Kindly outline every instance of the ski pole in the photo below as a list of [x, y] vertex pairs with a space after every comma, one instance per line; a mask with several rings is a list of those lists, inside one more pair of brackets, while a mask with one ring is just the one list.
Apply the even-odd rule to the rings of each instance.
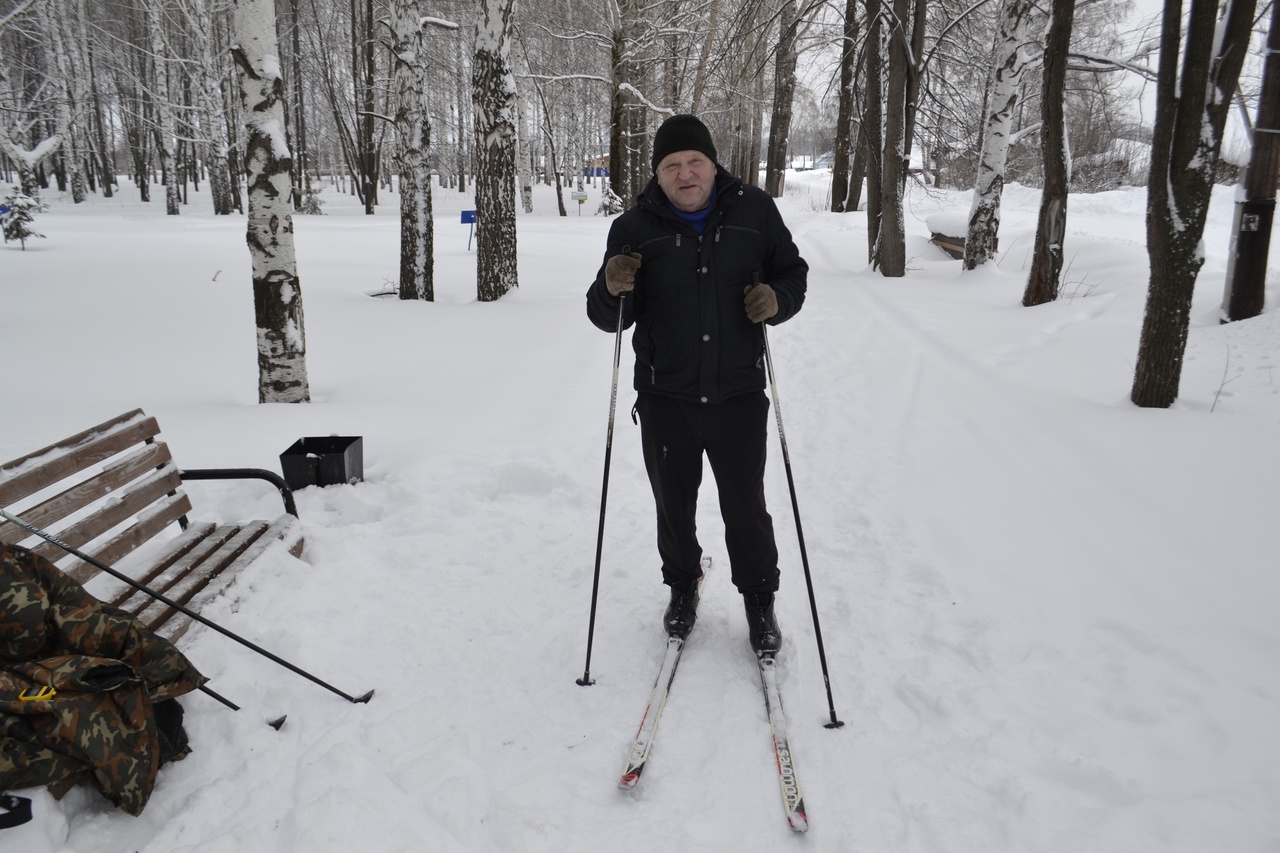
[[[762, 334], [768, 378], [779, 435], [798, 539], [799, 547], [809, 600], [822, 673], [829, 705], [830, 721], [824, 727], [835, 730], [845, 724], [837, 718], [833, 697], [811, 573], [802, 528], [788, 446], [783, 425], [782, 413], [769, 345], [766, 324], [762, 321], [760, 325]], [[755, 270], [752, 277], [752, 288], [760, 284], [760, 272]]]
[[4, 509], [0, 509], [0, 516], [114, 577], [198, 622], [207, 626], [293, 672], [354, 703], [367, 703], [375, 693], [373, 689], [359, 697], [353, 697], [296, 666], [148, 587], [100, 561], [61, 541], [52, 535]]
[[576, 682], [579, 686], [589, 686], [595, 683], [589, 674], [597, 609], [607, 497], [611, 460], [611, 452], [614, 429], [623, 325], [623, 312], [626, 295], [625, 291], [619, 297], [613, 365], [612, 383], [604, 464], [597, 540], [584, 673]]

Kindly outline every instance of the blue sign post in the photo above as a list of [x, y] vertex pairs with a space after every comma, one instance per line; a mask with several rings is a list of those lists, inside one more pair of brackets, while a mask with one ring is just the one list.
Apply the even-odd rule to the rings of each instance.
[[477, 220], [476, 210], [461, 210], [461, 223], [470, 225], [467, 245], [468, 251], [470, 250], [472, 237], [474, 230], [474, 225]]

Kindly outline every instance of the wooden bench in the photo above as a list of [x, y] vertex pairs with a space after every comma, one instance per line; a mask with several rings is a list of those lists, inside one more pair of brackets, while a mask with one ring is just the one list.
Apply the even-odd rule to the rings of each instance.
[[[278, 541], [297, 557], [304, 545], [291, 490], [280, 476], [262, 469], [178, 469], [153, 417], [135, 410], [0, 466], [0, 506], [12, 515], [194, 611], [223, 589], [233, 576]], [[149, 628], [175, 640], [191, 625], [189, 617], [118, 580], [0, 516], [0, 541], [23, 545], [57, 564], [67, 575], [84, 585], [93, 579], [92, 592], [100, 599], [137, 615]], [[192, 504], [181, 486], [184, 479], [265, 479], [280, 490], [286, 512], [275, 520], [220, 524], [187, 520]]]
[[[929, 242], [940, 248], [954, 259], [963, 260], [965, 256], [966, 244], [966, 237], [946, 235], [940, 232], [932, 232]], [[998, 251], [998, 237], [993, 243], [993, 251]]]

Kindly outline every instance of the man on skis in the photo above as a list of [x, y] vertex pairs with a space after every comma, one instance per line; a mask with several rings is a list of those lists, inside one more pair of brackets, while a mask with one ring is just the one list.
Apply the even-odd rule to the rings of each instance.
[[655, 173], [633, 207], [613, 221], [602, 265], [587, 294], [587, 315], [598, 328], [616, 334], [620, 298], [623, 328], [633, 327], [635, 412], [639, 417], [644, 458], [656, 505], [658, 540], [664, 582], [671, 588], [663, 625], [670, 636], [685, 637], [695, 624], [702, 550], [696, 535], [696, 509], [704, 452], [716, 479], [734, 585], [743, 596], [751, 645], [759, 653], [776, 653], [782, 642], [773, 607], [779, 579], [778, 552], [763, 490], [768, 418], [763, 323], [775, 325], [791, 318], [803, 306], [808, 270], [772, 198], [759, 188], [747, 186], [720, 166], [709, 129], [693, 115], [674, 115], [662, 123], [654, 137], [652, 163]]

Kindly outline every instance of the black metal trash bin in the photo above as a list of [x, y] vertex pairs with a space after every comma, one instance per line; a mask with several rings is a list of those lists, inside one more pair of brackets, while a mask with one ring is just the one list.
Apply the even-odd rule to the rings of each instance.
[[295, 490], [314, 485], [321, 486], [356, 483], [363, 480], [363, 438], [359, 436], [302, 437], [280, 455], [283, 476], [290, 488]]

